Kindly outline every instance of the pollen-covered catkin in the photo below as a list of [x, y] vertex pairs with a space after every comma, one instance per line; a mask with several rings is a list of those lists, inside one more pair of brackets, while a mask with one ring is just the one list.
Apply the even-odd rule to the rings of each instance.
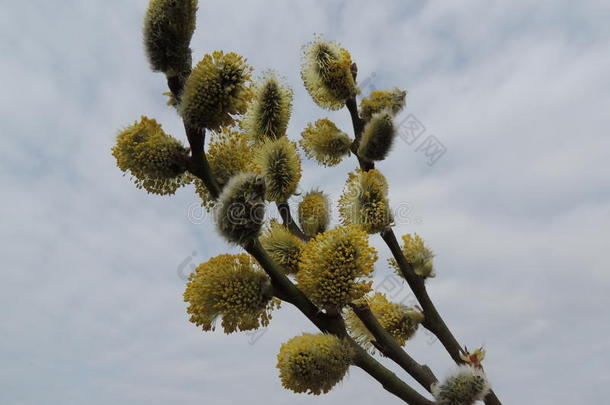
[[185, 84], [180, 110], [182, 116], [186, 124], [194, 128], [203, 129], [218, 130], [223, 126], [230, 126], [236, 123], [235, 116], [245, 113], [252, 94], [250, 87], [252, 69], [246, 62], [244, 58], [232, 52], [226, 54], [222, 51], [216, 51], [211, 54], [206, 54], [202, 60], [196, 65]]
[[323, 192], [316, 190], [312, 190], [305, 194], [298, 206], [298, 214], [299, 222], [304, 233], [308, 236], [314, 236], [326, 230], [330, 221], [330, 203], [327, 196]]
[[243, 173], [233, 176], [220, 194], [218, 205], [215, 210], [216, 222], [217, 228], [219, 232], [228, 242], [240, 245], [242, 245], [258, 237], [264, 221], [265, 209], [264, 197], [265, 191], [265, 184], [262, 176], [252, 173]]
[[305, 86], [315, 103], [321, 107], [331, 110], [337, 110], [345, 106], [346, 100], [357, 95], [358, 90], [351, 71], [352, 65], [351, 55], [337, 43], [328, 41], [321, 36], [317, 36], [312, 42], [304, 46], [303, 61], [301, 75]]
[[362, 137], [359, 142], [358, 155], [368, 161], [380, 161], [386, 158], [392, 146], [396, 133], [395, 127], [392, 114], [387, 110], [375, 114], [365, 126]]
[[285, 136], [291, 113], [293, 93], [291, 89], [279, 79], [273, 71], [266, 71], [253, 87], [253, 97], [248, 106], [247, 112], [240, 124], [243, 129], [250, 137], [253, 142], [259, 143], [269, 139], [273, 140]]
[[341, 308], [353, 301], [362, 297], [371, 290], [371, 277], [374, 270], [374, 264], [377, 259], [377, 251], [368, 244], [368, 234], [358, 226], [351, 225], [336, 228], [320, 234], [306, 244], [302, 254], [298, 272], [296, 276], [299, 288], [316, 304], [323, 308]]
[[339, 201], [339, 210], [343, 224], [357, 224], [361, 226], [369, 233], [375, 233], [380, 232], [388, 228], [393, 221], [393, 217], [391, 213], [387, 196], [388, 188], [386, 180], [382, 173], [375, 169], [367, 171], [357, 169], [355, 172], [349, 173], [343, 193]]
[[441, 383], [434, 384], [432, 387], [432, 393], [438, 405], [471, 405], [485, 397], [489, 391], [490, 387], [486, 377], [482, 370], [469, 365], [460, 365], [457, 370], [448, 377]]
[[116, 160], [118, 167], [124, 172], [129, 172], [133, 177], [135, 183], [138, 188], [143, 188], [151, 193], [161, 195], [174, 194], [178, 188], [190, 182], [190, 178], [186, 173], [186, 164], [188, 160], [188, 151], [180, 142], [164, 132], [161, 126], [153, 119], [142, 116], [141, 120], [127, 127], [117, 135], [116, 144], [112, 149], [112, 153]]
[[329, 392], [333, 387], [343, 379], [349, 369], [352, 353], [350, 346], [346, 341], [330, 334], [305, 334], [293, 338], [282, 345], [279, 352], [277, 367], [280, 373], [280, 378], [284, 387], [296, 393], [306, 393], [316, 395]]
[[407, 92], [396, 88], [388, 91], [386, 90], [376, 90], [371, 92], [368, 98], [363, 99], [360, 104], [360, 117], [366, 122], [370, 120], [373, 115], [385, 110], [389, 110], [392, 115], [398, 114], [405, 106], [405, 99]]
[[271, 257], [282, 269], [287, 274], [295, 274], [298, 270], [298, 265], [302, 251], [304, 247], [305, 243], [300, 239], [289, 231], [285, 226], [274, 220], [272, 220], [269, 225], [260, 238], [261, 244]]
[[197, 0], [150, 0], [144, 20], [144, 26], [143, 30], [144, 44], [150, 65], [153, 71], [160, 71], [169, 76], [183, 75], [191, 70], [191, 55], [190, 42], [196, 26]]
[[331, 121], [327, 119], [320, 119], [313, 123], [309, 123], [305, 129], [301, 134], [300, 144], [308, 158], [314, 159], [319, 163], [325, 166], [334, 166], [341, 162], [344, 157], [349, 155], [352, 141], [348, 135], [343, 132]]
[[[375, 317], [376, 317], [380, 324], [396, 341], [399, 345], [403, 346], [416, 332], [420, 323], [424, 320], [423, 314], [415, 308], [398, 303], [390, 302], [382, 293], [377, 293], [370, 297], [364, 297], [354, 303], [357, 305], [367, 304]], [[375, 339], [371, 333], [357, 316], [351, 308], [346, 308], [345, 313], [345, 321], [351, 336], [361, 345], [370, 351], [374, 351], [374, 347], [371, 342]]]
[[[403, 242], [402, 251], [407, 262], [412, 266], [415, 273], [420, 276], [426, 278], [430, 278], [435, 277], [433, 262], [434, 254], [429, 248], [425, 246], [423, 239], [418, 234], [405, 234], [402, 238]], [[392, 258], [388, 261], [397, 271], [399, 275], [403, 274], [399, 270], [396, 260]]]
[[184, 301], [189, 304], [187, 312], [190, 316], [190, 321], [204, 330], [209, 331], [214, 329], [216, 320], [222, 318], [221, 325], [226, 333], [256, 329], [262, 326], [267, 326], [271, 317], [270, 311], [279, 305], [278, 301], [273, 298], [271, 283], [267, 275], [249, 255], [245, 254], [232, 255], [224, 254], [215, 257], [204, 263], [200, 264], [190, 276], [184, 294]]
[[257, 147], [257, 151], [255, 155], [255, 164], [265, 178], [266, 188], [266, 199], [270, 201], [285, 202], [296, 190], [301, 177], [301, 162], [297, 150], [296, 144], [285, 137], [275, 139], [269, 139]]

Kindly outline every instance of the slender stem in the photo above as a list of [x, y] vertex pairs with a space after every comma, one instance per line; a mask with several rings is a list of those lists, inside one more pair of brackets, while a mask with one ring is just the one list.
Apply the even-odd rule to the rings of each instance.
[[[411, 405], [432, 405], [434, 404], [401, 380], [393, 373], [370, 356], [348, 336], [342, 317], [339, 313], [333, 314], [324, 313], [303, 294], [289, 279], [261, 246], [259, 241], [256, 239], [245, 245], [244, 249], [256, 259], [271, 279], [272, 285], [277, 297], [293, 304], [324, 333], [330, 333], [336, 336], [348, 339], [357, 354], [354, 364], [364, 370], [379, 382], [387, 390]], [[192, 151], [202, 153], [192, 153], [190, 162], [193, 166], [189, 170], [202, 180], [214, 198], [218, 197], [220, 191], [207, 163], [203, 146], [203, 133], [199, 136], [193, 131], [185, 126]]]
[[212, 173], [204, 151], [205, 135], [205, 130], [199, 130], [189, 127], [185, 123], [185, 129], [191, 150], [191, 155], [187, 167], [189, 172], [201, 179], [214, 199], [218, 198], [221, 192], [221, 190]]
[[308, 239], [294, 220], [292, 216], [289, 204], [286, 202], [276, 204], [280, 215], [282, 219], [283, 223], [290, 231], [292, 233], [299, 238], [304, 241]]
[[368, 305], [360, 305], [352, 304], [351, 307], [354, 312], [376, 339], [375, 346], [379, 350], [387, 357], [391, 359], [401, 367], [419, 383], [431, 393], [431, 386], [438, 381], [433, 373], [428, 366], [420, 364], [407, 354], [392, 336], [381, 325], [370, 309]]
[[[419, 302], [424, 312], [425, 319], [423, 325], [437, 337], [454, 361], [458, 364], [463, 364], [464, 362], [461, 357], [462, 349], [456, 338], [453, 335], [436, 309], [426, 290], [424, 279], [417, 275], [404, 256], [392, 229], [391, 228], [381, 233], [381, 235], [391, 251], [398, 265], [400, 270]], [[375, 168], [374, 162], [367, 161], [359, 157], [357, 152], [361, 136], [364, 129], [364, 124], [358, 113], [355, 97], [346, 101], [346, 106], [351, 116], [354, 129], [355, 139], [351, 146], [352, 152], [356, 155], [361, 169], [367, 171]], [[492, 390], [484, 399], [485, 405], [501, 405], [501, 403]], [[354, 80], [356, 75], [357, 70], [354, 70]]]
[[[361, 368], [378, 381], [386, 390], [400, 398], [410, 405], [435, 405], [432, 401], [428, 400], [400, 379], [393, 373], [373, 358], [348, 336], [343, 319], [338, 311], [327, 314], [321, 311], [297, 288], [270, 257], [262, 247], [259, 241], [255, 239], [244, 246], [245, 250], [255, 258], [270, 277], [274, 290], [278, 296], [294, 305], [323, 332], [331, 333], [348, 340], [355, 351], [354, 365]], [[201, 179], [214, 199], [217, 199], [221, 191], [210, 169], [204, 150], [205, 136], [205, 131], [191, 128], [185, 124], [185, 129], [191, 149], [191, 157], [188, 163], [188, 168], [190, 172]], [[168, 77], [168, 86], [178, 102], [179, 101], [185, 81], [183, 77]], [[291, 219], [289, 208], [282, 216], [282, 208], [280, 214], [285, 222], [296, 225]]]
[[354, 343], [353, 346], [356, 351], [355, 357], [353, 361], [356, 366], [364, 370], [382, 384], [383, 388], [402, 399], [409, 404], [434, 405], [435, 403], [427, 399], [401, 380], [393, 373], [382, 365], [367, 353], [358, 345]]

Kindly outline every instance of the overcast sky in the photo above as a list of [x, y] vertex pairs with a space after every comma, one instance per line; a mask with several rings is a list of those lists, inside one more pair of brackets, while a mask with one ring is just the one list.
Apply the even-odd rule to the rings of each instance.
[[[609, 331], [610, 170], [610, 2], [557, 0], [523, 1], [223, 1], [200, 1], [198, 28], [193, 39], [194, 61], [217, 48], [245, 55], [258, 72], [271, 68], [284, 75], [296, 94], [288, 137], [297, 140], [306, 123], [327, 116], [347, 131], [351, 128], [346, 110], [328, 113], [312, 103], [299, 78], [300, 48], [319, 32], [347, 47], [358, 64], [363, 93], [396, 86], [409, 91], [401, 123], [416, 119], [426, 130], [411, 144], [400, 138], [388, 160], [378, 166], [389, 177], [391, 205], [402, 210], [396, 233], [419, 232], [436, 252], [437, 278], [429, 281], [429, 290], [460, 342], [474, 348], [484, 344], [488, 353], [485, 365], [496, 392], [505, 404], [605, 403], [610, 395]], [[271, 404], [400, 404], [359, 369], [352, 368], [348, 377], [327, 396], [296, 395], [281, 388], [275, 365], [279, 345], [294, 335], [315, 330], [297, 311], [285, 304], [263, 335], [204, 333], [188, 322], [182, 297], [185, 276], [192, 266], [230, 249], [215, 235], [210, 220], [201, 216], [193, 189], [187, 186], [174, 197], [156, 197], [139, 190], [116, 167], [110, 152], [117, 131], [145, 114], [159, 120], [167, 131], [184, 140], [177, 115], [165, 105], [163, 76], [149, 71], [142, 47], [141, 26], [147, 0], [0, 1], [0, 180], [2, 187], [1, 217], [0, 330], [0, 403], [9, 405], [50, 404], [229, 404], [249, 402]], [[356, 165], [353, 159], [327, 170], [304, 160], [303, 191], [318, 185], [337, 200], [347, 172]], [[441, 377], [451, 370], [451, 362], [439, 343], [422, 331], [407, 346], [413, 357], [430, 365]], [[387, 252], [377, 235], [371, 241], [381, 252], [375, 280], [395, 298], [409, 300], [408, 292], [388, 277]], [[420, 145], [435, 138], [446, 152], [433, 164]]]

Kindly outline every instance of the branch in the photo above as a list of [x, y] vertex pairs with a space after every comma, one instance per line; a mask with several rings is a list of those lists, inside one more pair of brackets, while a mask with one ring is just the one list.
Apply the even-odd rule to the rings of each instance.
[[[331, 315], [324, 313], [301, 292], [281, 270], [262, 247], [259, 241], [255, 239], [244, 246], [245, 250], [255, 258], [270, 278], [277, 297], [296, 306], [307, 318], [323, 332], [347, 339], [355, 352], [354, 365], [361, 368], [378, 381], [386, 390], [400, 398], [410, 405], [434, 405], [434, 403], [424, 397], [400, 379], [393, 373], [374, 359], [347, 335], [344, 323], [339, 313]], [[185, 125], [186, 134], [191, 148], [191, 157], [189, 161], [189, 171], [202, 180], [212, 196], [217, 199], [220, 193], [220, 189], [211, 171], [205, 155], [204, 144], [205, 131], [198, 131]], [[170, 89], [175, 96], [181, 92], [181, 88], [177, 88], [173, 82], [174, 88], [170, 84]]]
[[356, 366], [361, 368], [374, 378], [381, 383], [384, 388], [391, 393], [402, 399], [408, 404], [425, 405], [434, 405], [435, 403], [427, 399], [401, 380], [393, 373], [378, 362], [350, 338], [350, 342], [356, 351], [355, 357], [353, 361]]
[[379, 350], [387, 357], [391, 359], [402, 368], [427, 390], [431, 392], [431, 386], [438, 381], [432, 371], [425, 365], [421, 365], [408, 355], [392, 336], [381, 325], [367, 305], [363, 305], [351, 304], [350, 306], [354, 312], [376, 339], [375, 346]]
[[303, 233], [299, 226], [297, 225], [292, 216], [289, 204], [286, 202], [276, 204], [280, 215], [282, 219], [283, 223], [290, 231], [292, 233], [299, 238], [304, 241], [308, 240], [307, 236]]
[[[398, 265], [401, 272], [420, 304], [424, 312], [425, 319], [423, 325], [435, 335], [443, 345], [448, 353], [457, 364], [463, 364], [464, 362], [461, 357], [462, 350], [460, 345], [455, 338], [436, 309], [427, 292], [423, 278], [417, 275], [414, 271], [411, 265], [407, 261], [392, 229], [388, 229], [380, 234], [391, 251]], [[363, 122], [358, 113], [356, 99], [353, 97], [347, 100], [346, 105], [352, 119], [354, 130], [355, 139], [351, 146], [352, 152], [356, 155], [361, 169], [365, 171], [371, 170], [375, 168], [374, 162], [367, 161], [358, 156], [357, 151], [364, 126]], [[490, 391], [484, 400], [486, 405], [501, 405], [501, 403], [493, 391]], [[357, 70], [354, 66], [353, 73], [355, 81]]]

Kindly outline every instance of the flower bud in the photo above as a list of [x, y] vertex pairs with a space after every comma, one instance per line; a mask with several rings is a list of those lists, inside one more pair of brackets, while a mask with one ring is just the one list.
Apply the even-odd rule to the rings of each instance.
[[[409, 234], [406, 234], [402, 236], [403, 244], [402, 251], [407, 262], [411, 264], [415, 273], [420, 276], [426, 278], [431, 278], [435, 277], [433, 262], [434, 253], [424, 245], [424, 241], [419, 235], [415, 234], [413, 236]], [[403, 274], [398, 269], [398, 265], [394, 259], [390, 259], [390, 264], [397, 269], [398, 274]]]
[[267, 326], [271, 317], [270, 311], [275, 307], [279, 306], [279, 301], [274, 299], [270, 279], [249, 255], [245, 254], [232, 255], [228, 254], [223, 254], [199, 265], [189, 277], [184, 295], [184, 301], [188, 303], [187, 313], [190, 314], [190, 321], [205, 331], [214, 330], [216, 320], [221, 317], [224, 332], [228, 334], [239, 330], [243, 331], [256, 329], [262, 326]]
[[191, 70], [191, 55], [190, 42], [195, 29], [196, 23], [197, 0], [151, 0], [144, 20], [144, 43], [146, 51], [152, 70], [164, 72], [169, 76], [174, 76], [183, 74]]
[[[254, 155], [253, 150], [248, 141], [248, 138], [246, 134], [223, 127], [220, 133], [213, 133], [207, 148], [206, 155], [211, 172], [215, 178], [221, 190], [223, 189], [230, 179], [238, 173], [254, 171], [255, 167], [253, 163]], [[216, 202], [203, 183], [199, 178], [194, 178], [194, 182], [197, 194], [201, 197], [203, 206], [209, 211], [215, 206]]]
[[378, 170], [374, 169], [367, 171], [363, 171], [358, 169], [354, 172], [350, 173], [349, 172], [344, 191], [339, 201], [339, 210], [343, 224], [356, 224], [360, 225], [369, 233], [376, 233], [387, 229], [393, 221], [393, 217], [390, 210], [387, 196], [388, 188], [385, 178]]
[[303, 241], [294, 235], [283, 225], [272, 219], [269, 227], [263, 233], [260, 240], [263, 247], [274, 261], [279, 265], [286, 274], [295, 274], [298, 270], [298, 265], [301, 254], [305, 244]]
[[249, 104], [248, 108], [241, 125], [255, 143], [263, 142], [268, 139], [273, 140], [285, 136], [291, 113], [293, 93], [291, 89], [280, 81], [272, 71], [268, 71], [263, 76], [253, 87], [253, 98]]
[[254, 239], [259, 235], [264, 220], [265, 208], [264, 200], [265, 188], [265, 184], [262, 176], [250, 173], [241, 173], [231, 178], [219, 197], [219, 202], [215, 212], [218, 231], [228, 242], [241, 245]]
[[293, 338], [282, 345], [279, 352], [277, 367], [280, 372], [280, 377], [283, 387], [297, 393], [306, 393], [316, 395], [329, 392], [332, 388], [344, 378], [350, 365], [352, 352], [347, 342], [333, 335], [325, 334], [305, 334]]
[[320, 191], [312, 190], [307, 193], [299, 204], [298, 209], [298, 214], [299, 222], [304, 233], [308, 236], [314, 236], [326, 230], [330, 221], [330, 204], [326, 195]]
[[296, 144], [290, 141], [285, 137], [274, 140], [267, 140], [259, 147], [255, 157], [255, 164], [260, 168], [266, 184], [266, 199], [270, 201], [285, 202], [295, 192], [301, 177], [301, 162], [297, 152]]
[[320, 36], [305, 46], [301, 74], [305, 86], [315, 103], [321, 107], [331, 110], [337, 110], [343, 107], [347, 99], [358, 95], [358, 90], [351, 71], [352, 61], [349, 52], [336, 43], [327, 41]]
[[395, 137], [396, 131], [391, 113], [387, 110], [375, 114], [366, 125], [361, 139], [359, 144], [358, 153], [359, 156], [369, 161], [380, 161], [386, 158], [391, 148]]
[[482, 370], [469, 365], [460, 365], [453, 374], [446, 378], [444, 382], [432, 385], [432, 393], [438, 405], [471, 405], [485, 397], [489, 391], [490, 387], [486, 377]]
[[206, 54], [193, 70], [185, 84], [180, 110], [183, 118], [187, 125], [196, 128], [206, 128], [212, 130], [217, 130], [221, 127], [236, 124], [233, 115], [244, 114], [252, 94], [249, 86], [252, 68], [247, 64], [244, 58], [232, 52], [226, 54], [221, 51], [216, 51], [211, 54]]
[[312, 125], [310, 122], [307, 127], [301, 134], [302, 138], [300, 144], [308, 158], [313, 158], [321, 164], [325, 166], [334, 166], [341, 162], [344, 157], [350, 154], [350, 148], [352, 141], [347, 134], [338, 129], [334, 123], [327, 119], [319, 119]]
[[116, 144], [112, 149], [112, 154], [116, 159], [118, 167], [124, 172], [130, 172], [137, 187], [142, 188], [151, 193], [161, 195], [174, 194], [177, 189], [190, 181], [186, 171], [186, 163], [188, 159], [188, 151], [179, 141], [164, 132], [161, 126], [154, 120], [143, 116], [140, 121], [126, 128], [117, 135]]
[[371, 92], [368, 98], [363, 99], [360, 104], [360, 116], [365, 122], [370, 120], [374, 114], [378, 113], [385, 110], [389, 110], [393, 116], [397, 114], [405, 107], [405, 99], [407, 92], [399, 90], [397, 87], [389, 91], [377, 90]]
[[[423, 314], [415, 308], [401, 304], [388, 301], [386, 297], [381, 293], [377, 293], [369, 298], [365, 297], [355, 303], [362, 301], [367, 303], [371, 311], [381, 325], [396, 341], [400, 346], [404, 346], [407, 340], [411, 338], [415, 333], [419, 325], [424, 319]], [[345, 321], [351, 336], [362, 346], [371, 351], [374, 351], [374, 347], [371, 342], [374, 338], [372, 334], [355, 314], [352, 309], [347, 309], [345, 313]]]
[[376, 250], [368, 245], [368, 235], [358, 226], [351, 225], [336, 228], [318, 235], [307, 243], [302, 254], [298, 272], [296, 276], [299, 288], [316, 304], [325, 309], [332, 308], [341, 308], [356, 299], [360, 298], [370, 291], [372, 282], [364, 280], [370, 278], [374, 270], [373, 266], [377, 258]]

